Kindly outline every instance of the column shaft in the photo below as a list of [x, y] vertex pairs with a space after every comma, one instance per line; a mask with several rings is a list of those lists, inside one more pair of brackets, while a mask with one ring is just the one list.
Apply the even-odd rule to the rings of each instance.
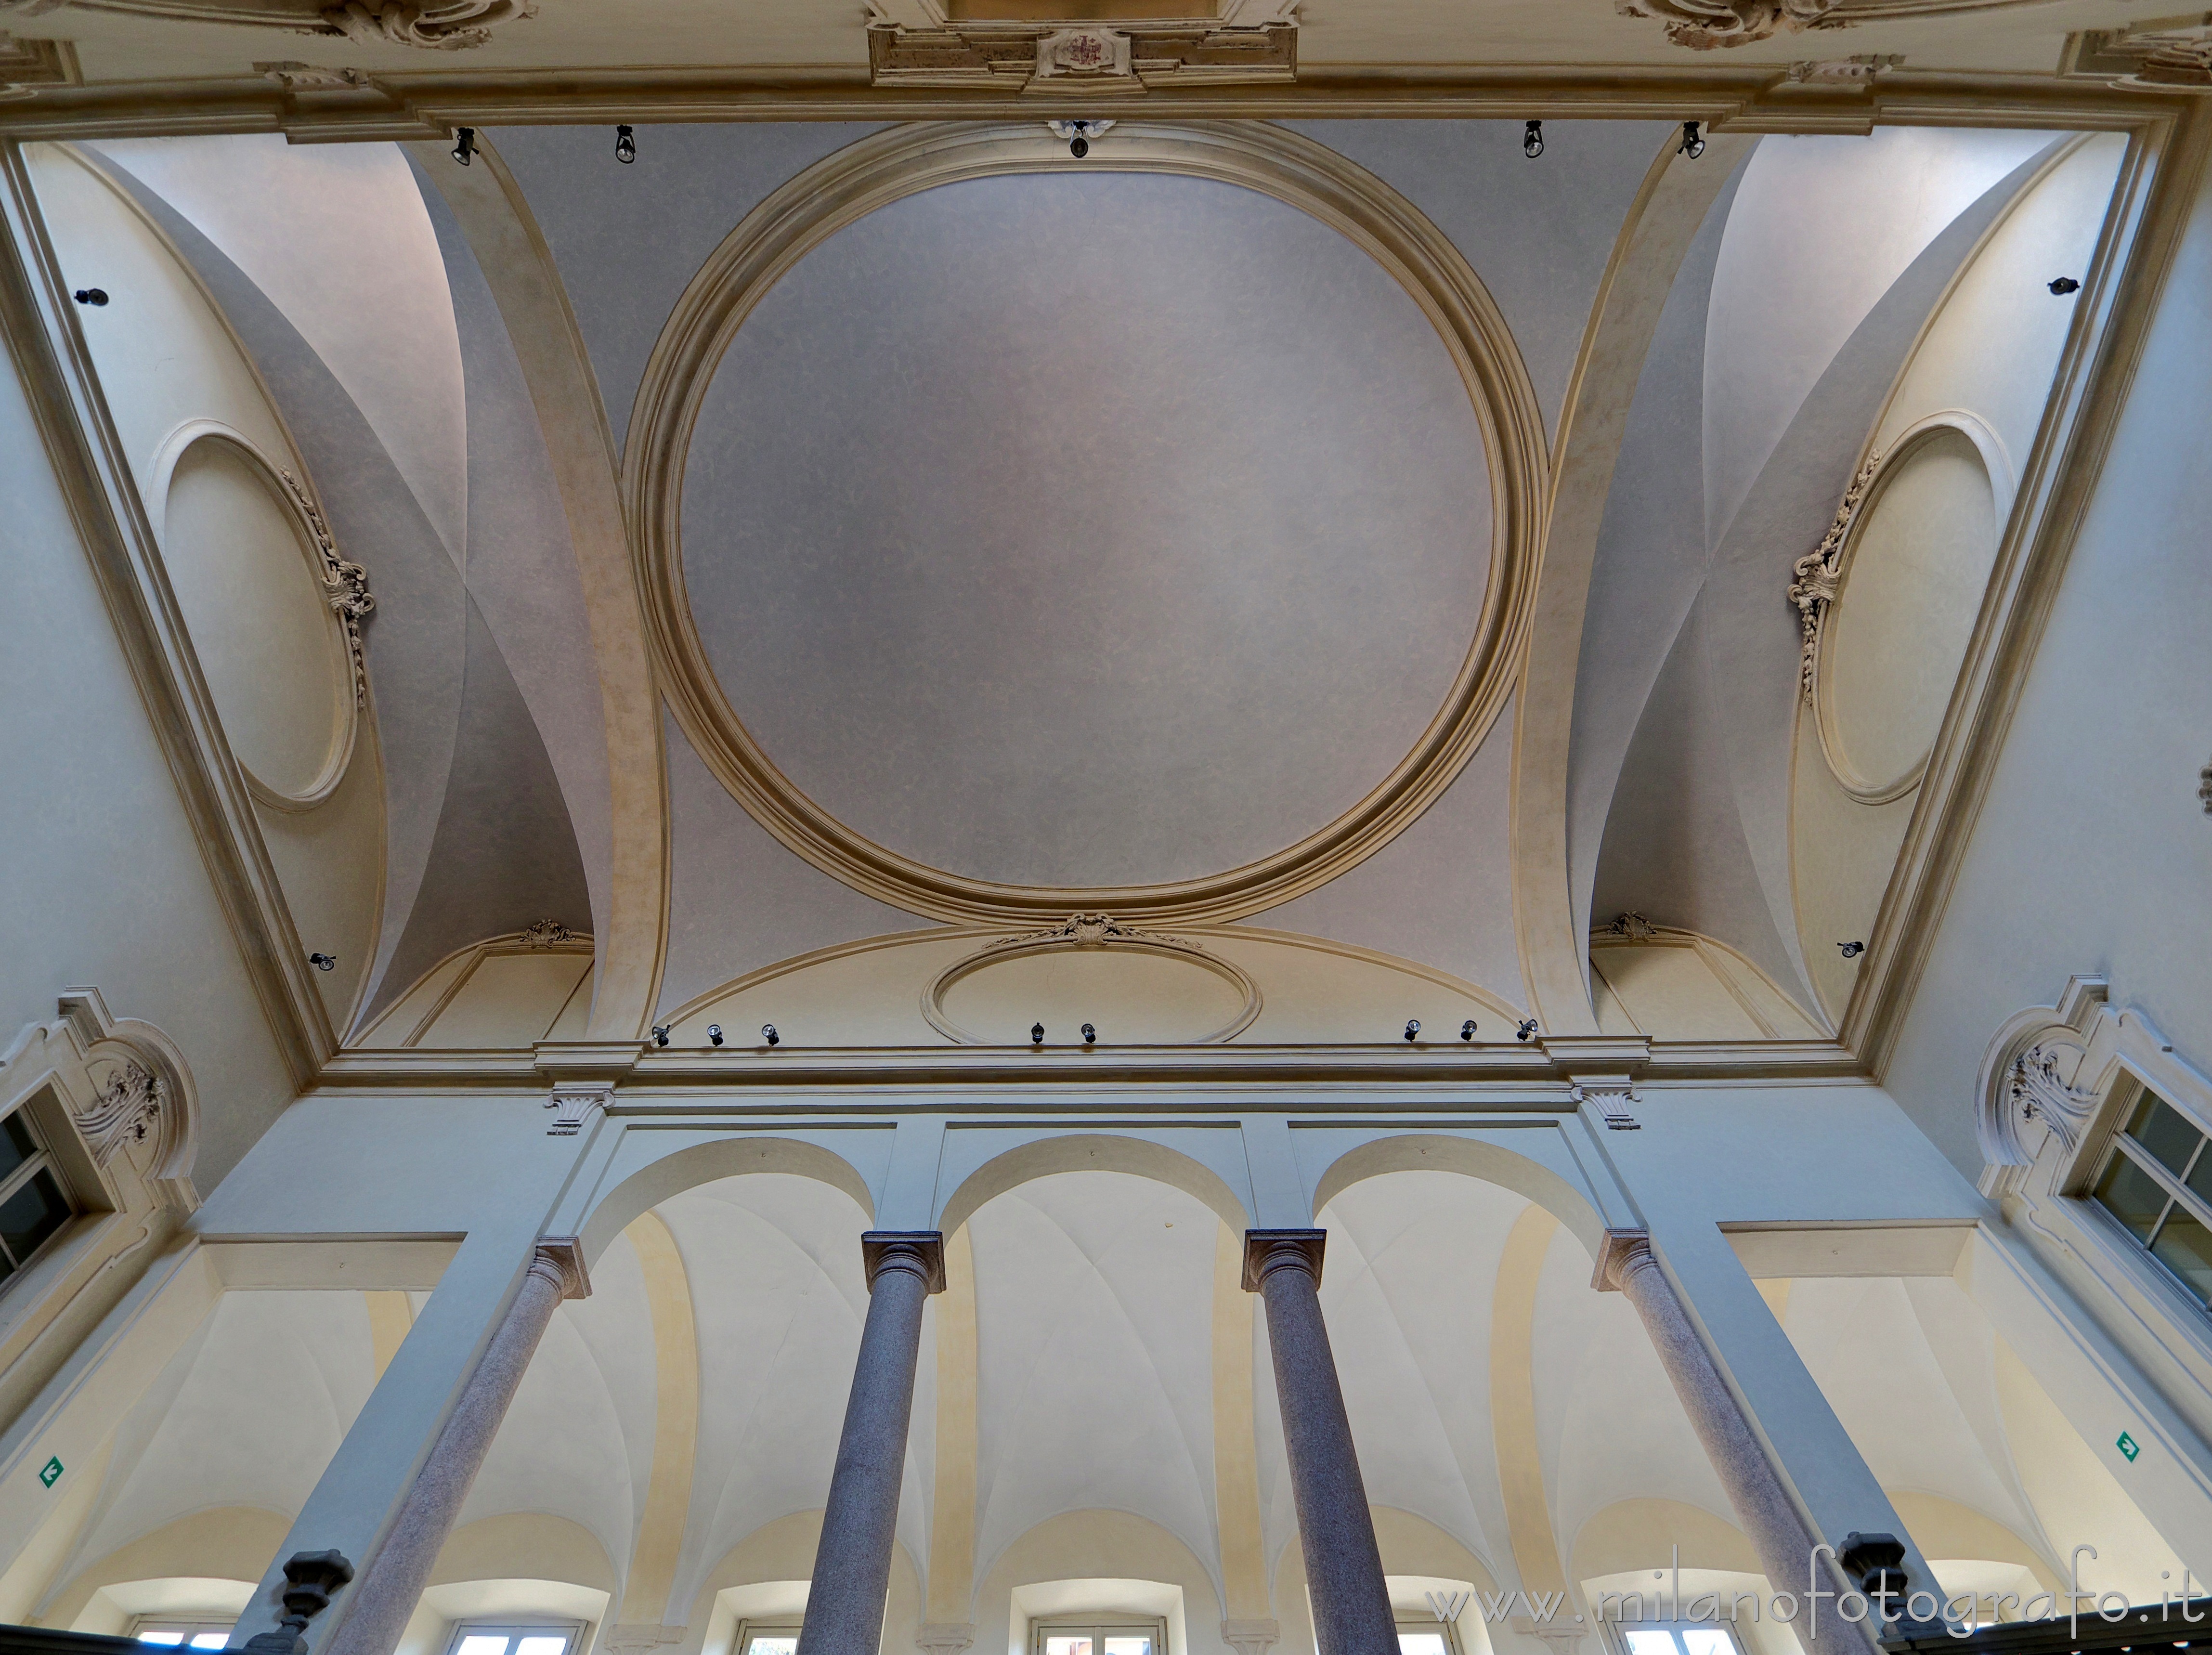
[[942, 1237], [935, 1232], [871, 1232], [862, 1238], [870, 1280], [870, 1300], [828, 1500], [799, 1646], [800, 1655], [873, 1655], [880, 1646], [925, 1301], [945, 1285]]
[[1317, 1230], [1247, 1232], [1245, 1285], [1262, 1296], [1319, 1655], [1397, 1655], [1396, 1632], [1375, 1533], [1317, 1291], [1324, 1232]]
[[561, 1299], [588, 1291], [574, 1240], [541, 1244], [520, 1287], [408, 1493], [384, 1544], [375, 1555], [330, 1643], [328, 1655], [392, 1655], [428, 1583], [434, 1566], [546, 1328]]
[[[1870, 1621], [1855, 1625], [1835, 1612], [1835, 1599], [1824, 1600], [1817, 1621], [1808, 1620], [1802, 1601], [1815, 1567], [1814, 1551], [1820, 1542], [1810, 1531], [1733, 1391], [1728, 1386], [1644, 1237], [1613, 1241], [1610, 1236], [1603, 1273], [1633, 1304], [1768, 1578], [1771, 1592], [1789, 1592], [1800, 1600], [1800, 1613], [1791, 1629], [1815, 1648], [1879, 1655]], [[1825, 1556], [1817, 1564], [1820, 1590], [1841, 1592], [1849, 1585]]]

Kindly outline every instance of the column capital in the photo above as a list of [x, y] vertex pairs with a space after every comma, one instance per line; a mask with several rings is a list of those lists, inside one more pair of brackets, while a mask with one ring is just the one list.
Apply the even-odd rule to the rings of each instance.
[[947, 1286], [942, 1232], [869, 1231], [861, 1237], [865, 1275], [871, 1291], [884, 1270], [902, 1270], [921, 1277], [931, 1294], [944, 1292]]
[[1604, 1232], [1593, 1274], [1592, 1287], [1598, 1291], [1621, 1291], [1628, 1275], [1646, 1266], [1656, 1266], [1648, 1230], [1607, 1229]]
[[1242, 1282], [1243, 1290], [1252, 1293], [1260, 1291], [1264, 1277], [1277, 1269], [1298, 1269], [1318, 1285], [1322, 1271], [1326, 1231], [1317, 1228], [1247, 1229]]
[[1280, 1628], [1276, 1619], [1225, 1619], [1221, 1624], [1221, 1639], [1240, 1655], [1265, 1655], [1265, 1652], [1280, 1639]]
[[971, 1623], [924, 1623], [916, 1631], [915, 1641], [918, 1648], [935, 1655], [957, 1655], [974, 1644], [976, 1628]]
[[590, 1296], [591, 1286], [578, 1237], [539, 1237], [530, 1271], [543, 1275], [555, 1285], [563, 1299], [581, 1299]]

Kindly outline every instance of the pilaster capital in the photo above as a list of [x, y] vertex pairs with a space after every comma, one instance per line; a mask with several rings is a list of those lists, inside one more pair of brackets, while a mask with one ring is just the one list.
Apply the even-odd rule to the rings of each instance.
[[1593, 1274], [1592, 1287], [1599, 1291], [1621, 1291], [1629, 1274], [1644, 1268], [1656, 1268], [1648, 1230], [1607, 1229], [1604, 1233]]
[[620, 1655], [640, 1655], [659, 1647], [682, 1643], [687, 1631], [686, 1627], [647, 1623], [620, 1623], [611, 1628], [603, 1637], [604, 1647]]
[[896, 1232], [870, 1231], [861, 1236], [865, 1275], [871, 1291], [884, 1271], [905, 1271], [921, 1278], [930, 1293], [943, 1293], [947, 1286], [944, 1251], [944, 1238], [941, 1232]]
[[1280, 1639], [1279, 1623], [1274, 1619], [1231, 1619], [1222, 1622], [1220, 1629], [1222, 1640], [1240, 1655], [1265, 1655], [1265, 1652]]
[[917, 1628], [915, 1638], [917, 1647], [931, 1655], [957, 1655], [974, 1643], [976, 1628], [971, 1623], [924, 1623]]
[[1246, 1232], [1242, 1285], [1246, 1292], [1259, 1292], [1266, 1276], [1278, 1269], [1299, 1269], [1317, 1286], [1322, 1272], [1327, 1231], [1318, 1228], [1286, 1228], [1283, 1229], [1250, 1229]]
[[581, 1299], [590, 1296], [591, 1286], [578, 1237], [540, 1237], [530, 1271], [551, 1281], [564, 1299]]

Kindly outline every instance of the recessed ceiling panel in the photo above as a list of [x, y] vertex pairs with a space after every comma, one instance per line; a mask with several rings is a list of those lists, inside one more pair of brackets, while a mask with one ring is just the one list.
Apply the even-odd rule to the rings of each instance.
[[1481, 428], [1454, 355], [1411, 294], [1357, 245], [1301, 210], [1237, 186], [1183, 176], [1084, 171], [969, 179], [909, 195], [841, 230], [802, 259], [754, 308], [714, 373], [689, 452], [681, 491], [683, 578], [702, 646], [738, 716], [788, 781], [852, 830], [890, 850], [966, 878], [1034, 886], [1133, 885], [1196, 878], [1250, 863], [1328, 825], [1387, 777], [1444, 707], [1482, 619], [1494, 523]]

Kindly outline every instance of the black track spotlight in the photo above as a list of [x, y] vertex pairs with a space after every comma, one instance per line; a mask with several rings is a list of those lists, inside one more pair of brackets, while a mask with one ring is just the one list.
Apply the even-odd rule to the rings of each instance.
[[470, 166], [476, 149], [476, 129], [464, 125], [457, 130], [456, 143], [451, 152], [453, 158], [464, 167]]
[[1847, 959], [1856, 958], [1864, 952], [1866, 946], [1863, 940], [1837, 943], [1842, 957]]
[[2069, 277], [2062, 277], [2054, 279], [2047, 284], [2049, 291], [2055, 295], [2064, 296], [2079, 291], [2081, 284], [2077, 279]]
[[1706, 148], [1706, 140], [1699, 134], [1700, 123], [1695, 120], [1684, 122], [1682, 140], [1677, 152], [1694, 161], [1702, 156]]
[[769, 1046], [773, 1047], [780, 1044], [780, 1036], [775, 1025], [771, 1024], [764, 1024], [762, 1028], [762, 1037]]
[[1542, 133], [1541, 119], [1531, 119], [1525, 123], [1523, 146], [1524, 155], [1532, 161], [1544, 154], [1545, 143]]
[[651, 1031], [654, 1043], [658, 1047], [665, 1048], [669, 1045], [670, 1025], [653, 1025]]
[[1477, 1029], [1476, 1019], [1468, 1019], [1463, 1021], [1460, 1030], [1460, 1037], [1464, 1042], [1473, 1043]]
[[[96, 307], [104, 307], [109, 303], [109, 296], [105, 290], [98, 288], [76, 289], [72, 295], [77, 304]], [[2057, 290], [2054, 284], [2053, 291]]]
[[309, 954], [309, 963], [319, 970], [326, 972], [332, 970], [337, 963], [335, 957], [326, 953], [319, 952]]
[[1409, 1043], [1417, 1040], [1421, 1030], [1421, 1025], [1419, 1019], [1415, 1019], [1407, 1021], [1405, 1026], [1403, 1038]]
[[724, 1042], [723, 1031], [719, 1025], [710, 1025], [707, 1031], [711, 1044], [718, 1048], [723, 1045]]
[[1081, 1025], [1082, 1037], [1086, 1045], [1096, 1044], [1097, 1032], [1094, 1024], [1086, 1022]]
[[1032, 1046], [1041, 1046], [1043, 1041], [1045, 1033], [1044, 1028], [1041, 1022], [1034, 1024], [1030, 1032]]
[[630, 125], [622, 124], [616, 126], [615, 155], [620, 163], [627, 165], [635, 162], [637, 153], [633, 128]]
[[1524, 1043], [1529, 1041], [1538, 1028], [1537, 1019], [1528, 1019], [1517, 1024], [1516, 1029], [1516, 1037], [1518, 1041]]
[[1072, 157], [1079, 160], [1085, 158], [1089, 152], [1089, 144], [1087, 139], [1079, 134], [1070, 139], [1069, 150]]

